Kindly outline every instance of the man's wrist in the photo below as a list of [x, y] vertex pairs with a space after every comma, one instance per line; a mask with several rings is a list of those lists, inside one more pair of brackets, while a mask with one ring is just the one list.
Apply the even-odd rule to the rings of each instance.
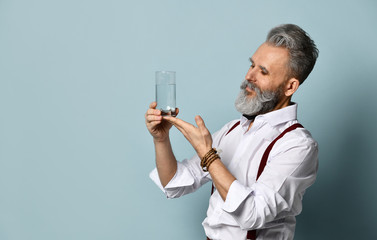
[[207, 168], [207, 169], [209, 173], [210, 167], [214, 167], [219, 166], [217, 165], [221, 162], [221, 158], [219, 158], [221, 157], [217, 158], [210, 164], [209, 164]]
[[170, 139], [168, 135], [167, 137], [161, 138], [153, 138], [154, 145], [155, 144], [165, 144], [170, 142]]
[[204, 149], [197, 152], [197, 153], [200, 159], [201, 159], [210, 151], [211, 151], [212, 148], [210, 147], [206, 147], [208, 148], [202, 148]]
[[212, 163], [218, 159], [220, 159], [220, 157], [217, 153], [217, 150], [215, 148], [211, 148], [201, 159], [201, 163], [200, 164], [203, 170], [203, 171], [208, 172], [209, 167]]

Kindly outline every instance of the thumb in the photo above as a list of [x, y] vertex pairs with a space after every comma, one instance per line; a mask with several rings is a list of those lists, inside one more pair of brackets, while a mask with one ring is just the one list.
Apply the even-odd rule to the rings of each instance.
[[203, 119], [202, 119], [198, 114], [195, 118], [196, 123], [199, 129], [202, 130], [206, 129], [206, 127]]

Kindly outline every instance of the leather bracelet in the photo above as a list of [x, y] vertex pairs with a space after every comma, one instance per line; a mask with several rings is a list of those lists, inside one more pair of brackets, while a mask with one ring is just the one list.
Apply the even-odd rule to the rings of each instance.
[[206, 166], [208, 159], [212, 154], [216, 154], [217, 152], [215, 148], [213, 148], [209, 150], [204, 156], [201, 160], [201, 166], [202, 168]]
[[216, 149], [214, 148], [213, 148], [208, 152], [207, 152], [201, 160], [201, 166], [204, 172], [208, 172], [208, 169], [211, 164], [217, 159], [220, 159], [220, 157], [217, 153]]
[[208, 161], [207, 165], [206, 166], [206, 171], [209, 171], [209, 168], [210, 166], [215, 160], [220, 159], [219, 155], [217, 154], [216, 153], [215, 157]]

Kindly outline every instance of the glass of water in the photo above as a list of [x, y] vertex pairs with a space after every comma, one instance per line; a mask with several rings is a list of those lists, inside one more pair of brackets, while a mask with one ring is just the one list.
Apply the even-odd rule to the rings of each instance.
[[156, 83], [155, 87], [156, 91], [156, 99], [157, 105], [156, 109], [162, 110], [161, 111], [162, 115], [176, 116], [176, 89], [175, 72], [173, 71], [156, 71], [155, 75]]

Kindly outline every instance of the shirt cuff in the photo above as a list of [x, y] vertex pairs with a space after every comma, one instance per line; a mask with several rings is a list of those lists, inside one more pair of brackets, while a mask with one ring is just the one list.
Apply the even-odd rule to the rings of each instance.
[[194, 184], [194, 180], [190, 172], [181, 162], [177, 162], [177, 170], [174, 176], [173, 177], [165, 187], [162, 186], [158, 173], [157, 168], [154, 169], [149, 175], [153, 182], [169, 197], [173, 195], [174, 189], [175, 190], [180, 187], [190, 186]]
[[237, 210], [237, 209], [242, 203], [253, 191], [251, 188], [246, 187], [239, 182], [238, 180], [234, 180], [229, 189], [227, 195], [226, 199], [222, 208], [225, 212], [231, 213]]

